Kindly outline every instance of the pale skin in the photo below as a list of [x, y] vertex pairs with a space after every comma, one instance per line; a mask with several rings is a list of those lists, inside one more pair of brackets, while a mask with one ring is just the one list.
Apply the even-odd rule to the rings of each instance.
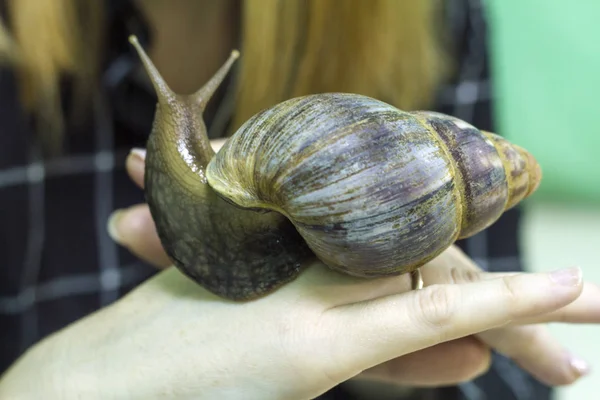
[[[25, 353], [0, 380], [0, 398], [23, 399], [85, 398], [90, 399], [204, 399], [310, 399], [346, 381], [366, 380], [388, 382], [405, 387], [449, 385], [473, 378], [487, 371], [491, 348], [505, 354], [549, 385], [570, 385], [589, 372], [589, 367], [549, 335], [544, 325], [549, 322], [600, 323], [600, 287], [582, 281], [580, 268], [561, 270], [554, 274], [495, 274], [482, 272], [454, 246], [423, 268], [424, 290], [410, 291], [408, 276], [365, 281], [338, 274], [316, 261], [296, 280], [261, 300], [238, 304], [217, 298], [169, 266], [166, 256], [148, 252], [148, 243], [159, 243], [145, 204], [121, 211], [112, 221], [111, 232], [119, 242], [163, 270], [114, 304], [62, 329]], [[143, 182], [143, 152], [135, 151], [126, 162], [134, 182]]]

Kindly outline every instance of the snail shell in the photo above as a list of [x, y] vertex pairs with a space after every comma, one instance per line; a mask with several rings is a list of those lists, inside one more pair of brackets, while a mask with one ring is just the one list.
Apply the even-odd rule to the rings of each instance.
[[327, 93], [291, 99], [259, 113], [242, 126], [207, 166], [208, 184], [222, 196], [245, 208], [266, 208], [283, 214], [291, 221], [312, 250], [326, 265], [355, 276], [374, 277], [410, 272], [439, 254], [458, 239], [471, 236], [490, 226], [507, 209], [515, 205], [534, 189], [537, 181], [537, 165], [529, 155], [496, 135], [483, 132], [456, 118], [429, 112], [405, 112], [375, 99], [353, 94]]
[[201, 112], [237, 56], [236, 51], [209, 82], [195, 94], [183, 97], [170, 91], [136, 40], [132, 39], [159, 96], [154, 125], [148, 141], [145, 178], [147, 199], [163, 246], [181, 271], [216, 295], [233, 300], [250, 300], [271, 292], [299, 275], [307, 261], [316, 257], [333, 269], [358, 277], [382, 277], [412, 272], [438, 255], [458, 239], [472, 236], [493, 224], [502, 214], [535, 191], [541, 178], [540, 166], [528, 152], [494, 134], [482, 131], [454, 117], [427, 111], [405, 112], [376, 99], [348, 93], [325, 93], [290, 99], [260, 112], [248, 120], [215, 155], [210, 147]]

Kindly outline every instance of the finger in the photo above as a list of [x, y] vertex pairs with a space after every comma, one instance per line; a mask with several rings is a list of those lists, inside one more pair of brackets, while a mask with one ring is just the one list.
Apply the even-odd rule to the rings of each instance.
[[[600, 323], [600, 287], [592, 283], [588, 283], [584, 282], [581, 295], [573, 302], [557, 310], [543, 314], [514, 321], [510, 324], [516, 326], [520, 325], [548, 323], [554, 322], [573, 323], [584, 323], [593, 324]], [[453, 276], [454, 282], [458, 283], [470, 281], [495, 279], [516, 275], [522, 273], [489, 273], [485, 272], [480, 274], [466, 273], [462, 274], [454, 270], [451, 275]]]
[[589, 372], [589, 367], [585, 361], [570, 354], [542, 325], [531, 325], [505, 329], [491, 330], [478, 335], [485, 343], [492, 346], [495, 350], [509, 358], [526, 370], [539, 380], [551, 386], [560, 385], [567, 385], [572, 383]]
[[[523, 368], [544, 382], [549, 385], [564, 385], [572, 383], [587, 373], [584, 362], [579, 359], [574, 359], [557, 340], [552, 337], [542, 326], [521, 326], [534, 320], [546, 322], [551, 322], [559, 316], [566, 320], [584, 320], [600, 322], [600, 294], [594, 286], [584, 285], [581, 295], [573, 302], [555, 311], [536, 316], [529, 320], [525, 319], [518, 319], [503, 328], [477, 334], [487, 345], [511, 358]], [[489, 273], [477, 271], [471, 268], [449, 267], [435, 270], [423, 271], [425, 278], [429, 281], [440, 281], [450, 283], [460, 283], [516, 277], [519, 273]]]
[[132, 207], [114, 212], [109, 220], [108, 227], [108, 231], [110, 235], [116, 242], [125, 247], [134, 254], [140, 258], [159, 268], [169, 267], [172, 263], [164, 250], [157, 234], [155, 225], [147, 205], [141, 204]]
[[[144, 180], [145, 164], [146, 150], [141, 148], [135, 148], [131, 150], [131, 151], [126, 160], [126, 168], [127, 172], [136, 185], [140, 187], [140, 188], [144, 188]], [[225, 143], [227, 139], [220, 139], [211, 141], [211, 146], [216, 153]]]
[[218, 152], [222, 146], [226, 143], [227, 139], [215, 139], [210, 141], [211, 145], [211, 146], [215, 152]]
[[584, 283], [582, 294], [572, 303], [560, 309], [541, 315], [523, 319], [517, 322], [520, 324], [535, 324], [555, 322], [561, 323], [581, 323], [585, 324], [596, 323], [600, 323], [600, 288], [596, 285], [589, 283]]
[[337, 361], [332, 367], [342, 365], [361, 370], [409, 353], [441, 343], [504, 326], [514, 320], [554, 311], [572, 302], [582, 293], [581, 269], [573, 268], [546, 274], [526, 274], [471, 283], [428, 286], [424, 289], [334, 308], [327, 311], [324, 316], [334, 329], [340, 331], [333, 342], [326, 341], [327, 350], [332, 352], [331, 359]]
[[[302, 286], [304, 295], [308, 298], [317, 299], [323, 303], [334, 306], [375, 299], [381, 297], [407, 292], [411, 289], [411, 279], [408, 273], [396, 276], [375, 279], [371, 278], [365, 279], [348, 276], [325, 267], [311, 269], [300, 277], [300, 281], [307, 281]], [[451, 283], [453, 278], [448, 272], [452, 268], [462, 271], [468, 271], [472, 269], [479, 270], [456, 246], [452, 246], [437, 257], [420, 268], [425, 286], [437, 283]]]
[[461, 249], [456, 246], [451, 246], [439, 256], [421, 268], [422, 277], [426, 285], [456, 283], [461, 283], [478, 282], [485, 278], [491, 279], [495, 279], [501, 276], [489, 273], [478, 267]]
[[134, 183], [139, 187], [143, 189], [144, 185], [145, 159], [146, 153], [145, 149], [137, 148], [131, 149], [131, 151], [126, 160], [125, 166], [128, 174]]
[[474, 379], [488, 371], [491, 361], [491, 353], [488, 347], [474, 337], [467, 337], [439, 344], [389, 361], [371, 368], [363, 372], [361, 376], [369, 379], [397, 384], [424, 387], [435, 387], [456, 384]]
[[466, 269], [480, 272], [484, 272], [462, 249], [455, 245], [451, 245], [444, 253], [444, 258], [438, 257], [436, 260], [438, 261], [436, 266], [442, 268], [444, 267], [461, 266]]
[[318, 261], [297, 278], [299, 290], [294, 287], [288, 290], [298, 291], [298, 295], [306, 300], [322, 304], [327, 308], [375, 299], [384, 296], [406, 292], [411, 289], [410, 274], [405, 274], [391, 277], [368, 279], [355, 277], [335, 271], [319, 262]]
[[[496, 273], [485, 272], [475, 267], [469, 260], [453, 249], [448, 249], [446, 256], [435, 262], [430, 263], [421, 269], [425, 285], [440, 284], [456, 284], [503, 278], [524, 273], [518, 272]], [[584, 283], [581, 295], [572, 303], [560, 309], [546, 314], [535, 316], [512, 322], [513, 325], [535, 324], [553, 322], [584, 323], [600, 323], [600, 288], [596, 285], [589, 283]]]

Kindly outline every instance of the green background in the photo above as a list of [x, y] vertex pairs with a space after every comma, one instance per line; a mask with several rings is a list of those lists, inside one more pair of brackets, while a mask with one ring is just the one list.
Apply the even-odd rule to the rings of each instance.
[[496, 116], [500, 133], [530, 151], [540, 162], [543, 172], [542, 184], [532, 200], [552, 200], [600, 203], [600, 0], [488, 0], [492, 61], [497, 107]]

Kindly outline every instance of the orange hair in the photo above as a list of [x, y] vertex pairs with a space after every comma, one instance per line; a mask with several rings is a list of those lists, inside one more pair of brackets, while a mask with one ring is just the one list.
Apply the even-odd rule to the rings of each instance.
[[[439, 30], [441, 12], [435, 0], [246, 0], [241, 3], [241, 53], [233, 128], [237, 128], [244, 121], [259, 110], [291, 97], [312, 93], [332, 91], [352, 92], [372, 96], [404, 109], [424, 108], [431, 105], [436, 88], [451, 70], [449, 59], [445, 53], [440, 39], [445, 32]], [[74, 84], [73, 95], [79, 99], [72, 104], [84, 104], [96, 87], [104, 23], [103, 2], [94, 0], [8, 0], [8, 15], [12, 28], [10, 37], [4, 27], [0, 27], [0, 54], [16, 66], [22, 103], [27, 111], [36, 117], [38, 128], [50, 143], [56, 143], [62, 133], [64, 120], [60, 98], [60, 82], [63, 76], [70, 76]]]

